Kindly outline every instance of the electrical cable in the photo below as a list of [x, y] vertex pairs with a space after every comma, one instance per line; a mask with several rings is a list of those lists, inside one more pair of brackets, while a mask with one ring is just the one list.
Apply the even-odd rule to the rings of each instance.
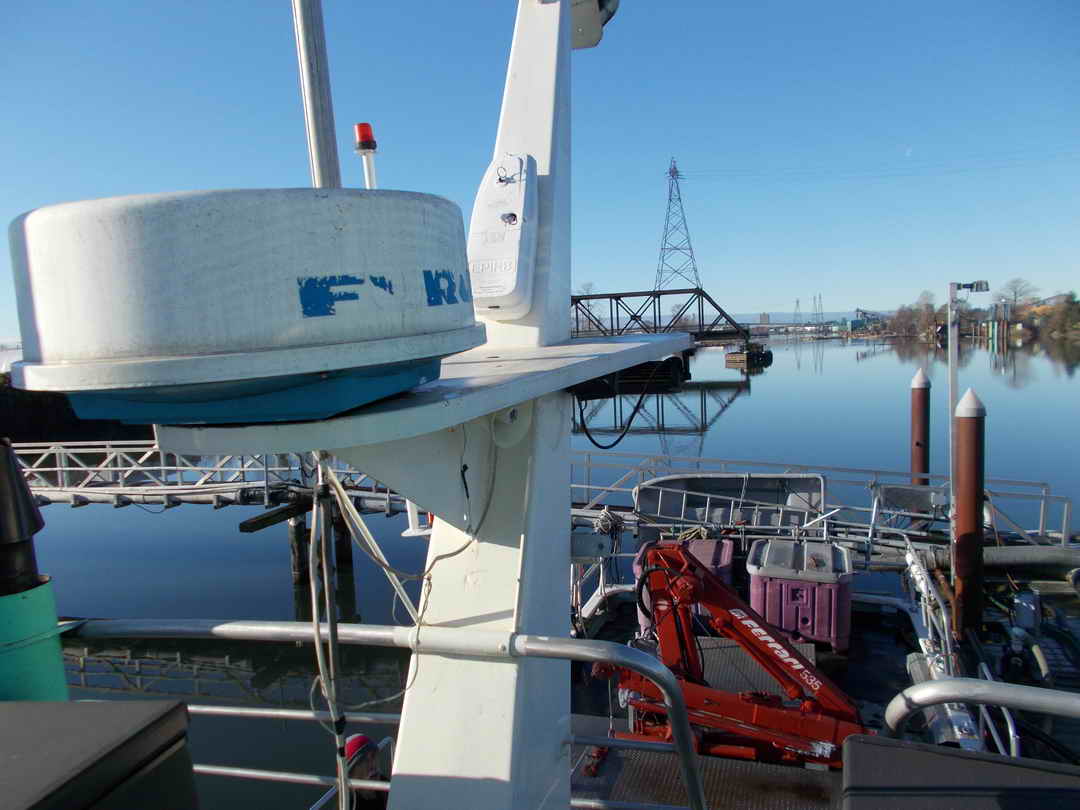
[[584, 412], [585, 400], [578, 398], [579, 420], [583, 432], [592, 444], [599, 449], [608, 450], [617, 446], [626, 436], [636, 416], [643, 404], [648, 393], [648, 389], [662, 363], [658, 361], [654, 366], [638, 400], [619, 436], [611, 443], [603, 445], [598, 442], [589, 431]]
[[[309, 703], [314, 703], [311, 699], [315, 685], [319, 684], [335, 726], [331, 729], [320, 721], [321, 725], [331, 733], [335, 740], [335, 756], [338, 784], [340, 810], [349, 810], [352, 803], [352, 792], [348, 786], [347, 766], [344, 755], [344, 717], [339, 718], [340, 710], [336, 703], [333, 680], [327, 678], [329, 670], [322, 643], [320, 622], [321, 612], [318, 583], [322, 581], [323, 591], [328, 590], [328, 584], [320, 575], [318, 553], [321, 548], [325, 557], [325, 519], [324, 508], [320, 497], [315, 497], [312, 504], [311, 525], [309, 536], [308, 563], [314, 644], [318, 674], [309, 693]], [[319, 461], [317, 465], [317, 485], [321, 489], [324, 465]]]

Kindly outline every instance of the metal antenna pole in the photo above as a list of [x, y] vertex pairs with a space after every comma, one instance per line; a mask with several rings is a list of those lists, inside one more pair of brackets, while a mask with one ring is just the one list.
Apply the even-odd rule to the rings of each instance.
[[308, 144], [312, 185], [317, 188], [340, 188], [342, 184], [338, 157], [321, 0], [293, 0], [292, 5], [299, 67], [300, 85]]
[[693, 288], [700, 289], [701, 283], [691, 243], [680, 191], [679, 180], [683, 177], [677, 168], [676, 161], [672, 158], [667, 174], [669, 179], [668, 203], [654, 289], [659, 290], [665, 287], [675, 278], [681, 278]]

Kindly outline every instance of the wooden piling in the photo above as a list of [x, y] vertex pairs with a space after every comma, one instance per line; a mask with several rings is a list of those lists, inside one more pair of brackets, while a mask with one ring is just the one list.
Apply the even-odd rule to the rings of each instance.
[[352, 570], [353, 566], [352, 547], [352, 540], [345, 520], [339, 509], [335, 503], [330, 511], [334, 542], [336, 569], [341, 570]]
[[956, 407], [954, 415], [954, 430], [956, 453], [954, 465], [953, 554], [954, 588], [953, 625], [954, 635], [962, 638], [968, 629], [977, 631], [981, 623], [983, 607], [983, 562], [984, 518], [983, 513], [985, 481], [985, 408], [972, 389], [968, 389]]
[[287, 522], [291, 561], [292, 580], [295, 585], [306, 581], [308, 570], [308, 549], [309, 537], [304, 516], [290, 517]]
[[923, 369], [919, 368], [911, 382], [911, 412], [910, 416], [911, 434], [911, 446], [910, 461], [911, 483], [915, 485], [929, 485], [930, 442], [929, 438], [930, 416], [930, 390], [931, 384]]

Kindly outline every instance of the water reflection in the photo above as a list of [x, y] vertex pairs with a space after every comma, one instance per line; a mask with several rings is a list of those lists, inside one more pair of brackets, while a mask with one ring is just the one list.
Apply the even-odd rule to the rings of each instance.
[[647, 394], [635, 416], [634, 411], [641, 394], [621, 394], [590, 400], [583, 413], [585, 422], [575, 411], [572, 430], [574, 434], [584, 434], [587, 426], [588, 433], [597, 438], [623, 435], [655, 435], [660, 437], [662, 452], [667, 455], [684, 456], [702, 456], [704, 438], [709, 431], [739, 398], [750, 394], [751, 384], [748, 373], [740, 380], [686, 381], [675, 391]]
[[774, 351], [791, 353], [794, 363], [794, 370], [800, 373], [804, 372], [819, 376], [825, 373], [825, 354], [827, 345], [836, 343], [830, 339], [807, 338], [799, 336], [770, 341], [770, 346]]
[[[974, 340], [964, 339], [958, 346], [959, 369], [968, 368], [977, 357], [986, 362], [993, 375], [1002, 378], [1007, 386], [1018, 389], [1025, 388], [1038, 380], [1038, 368], [1041, 360], [1049, 361], [1049, 366], [1056, 372], [1064, 371], [1067, 377], [1073, 377], [1080, 362], [1080, 342], [1047, 339], [1031, 341], [998, 342], [982, 339]], [[929, 371], [935, 364], [947, 369], [947, 348], [942, 346], [918, 341], [895, 341], [887, 343], [875, 343], [857, 353], [857, 361], [870, 359], [881, 353], [895, 353], [898, 359], [913, 365], [920, 365]]]
[[[120, 640], [95, 641], [63, 639], [63, 652], [69, 687], [103, 693], [148, 697], [165, 697], [189, 700], [300, 708], [307, 708], [313, 672], [313, 652], [310, 645], [293, 643], [247, 643], [213, 640]], [[343, 703], [353, 704], [390, 699], [380, 705], [379, 711], [398, 711], [401, 700], [392, 698], [404, 687], [408, 666], [409, 651], [390, 648], [364, 648], [344, 644], [340, 649], [343, 676], [339, 682]]]
[[[986, 362], [993, 375], [1003, 378], [1006, 385], [1012, 388], [1021, 389], [1037, 381], [1039, 358], [1048, 360], [1051, 368], [1072, 377], [1080, 363], [1080, 343], [1073, 341], [1051, 340], [996, 342], [983, 339], [962, 339], [958, 347], [958, 369], [970, 368], [973, 362]], [[815, 375], [824, 375], [827, 348], [848, 345], [855, 347], [854, 360], [857, 365], [893, 356], [905, 364], [923, 367], [929, 374], [936, 365], [946, 370], [948, 361], [946, 345], [913, 340], [853, 340], [849, 341], [803, 340], [775, 340], [772, 345], [775, 351], [791, 352], [793, 360], [793, 370], [801, 372], [808, 371]]]

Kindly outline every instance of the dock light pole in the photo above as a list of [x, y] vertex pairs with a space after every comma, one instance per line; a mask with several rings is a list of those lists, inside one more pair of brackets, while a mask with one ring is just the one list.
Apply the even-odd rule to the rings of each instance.
[[[959, 335], [959, 311], [957, 307], [957, 294], [959, 290], [967, 290], [973, 292], [989, 292], [989, 285], [986, 280], [965, 283], [950, 282], [948, 290], [947, 318], [948, 322], [948, 355], [948, 422], [950, 486], [950, 509], [953, 513], [952, 528], [952, 543], [956, 543], [956, 491], [955, 487], [956, 471], [955, 464], [956, 454], [954, 420], [954, 415], [957, 404], [957, 378]], [[952, 575], [954, 583], [956, 577], [954, 565]]]

